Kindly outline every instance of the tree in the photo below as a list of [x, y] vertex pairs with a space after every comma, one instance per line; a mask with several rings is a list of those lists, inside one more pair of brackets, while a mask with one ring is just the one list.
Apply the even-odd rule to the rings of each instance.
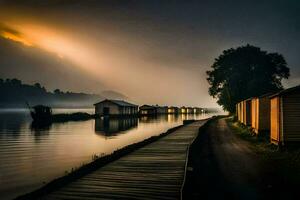
[[212, 71], [207, 71], [208, 78], [207, 79], [210, 85], [209, 92], [210, 95], [218, 99], [217, 103], [223, 107], [223, 109], [232, 113], [234, 112], [236, 103], [247, 98], [258, 96], [268, 93], [275, 92], [283, 89], [281, 81], [288, 78], [290, 74], [285, 59], [281, 54], [275, 53], [268, 53], [267, 51], [263, 51], [258, 47], [249, 45], [233, 48], [224, 51], [215, 61], [211, 67]]
[[57, 95], [63, 93], [59, 90], [61, 89], [55, 89], [54, 91], [54, 95], [55, 93]]
[[41, 83], [35, 83], [34, 85], [35, 87], [40, 89], [41, 88], [43, 87], [39, 84]]
[[10, 82], [12, 85], [18, 86], [22, 85], [22, 82], [20, 80], [13, 78], [15, 79], [11, 79]]

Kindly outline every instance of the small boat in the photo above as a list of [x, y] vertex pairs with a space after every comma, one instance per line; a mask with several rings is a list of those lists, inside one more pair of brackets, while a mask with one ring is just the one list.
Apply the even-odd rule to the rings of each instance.
[[51, 121], [52, 119], [52, 111], [51, 107], [46, 106], [42, 105], [37, 105], [30, 108], [30, 113], [33, 120], [37, 122], [42, 122]]
[[37, 105], [32, 107], [27, 103], [28, 108], [29, 108], [32, 119], [35, 124], [46, 124], [54, 122], [58, 122], [77, 121], [93, 119], [95, 118], [95, 115], [87, 113], [79, 112], [74, 113], [70, 113], [52, 114], [52, 110], [51, 107], [42, 105]]

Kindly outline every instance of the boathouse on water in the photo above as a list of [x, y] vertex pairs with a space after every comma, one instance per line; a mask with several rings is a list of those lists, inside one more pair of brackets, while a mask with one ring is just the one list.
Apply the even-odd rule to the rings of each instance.
[[157, 109], [157, 114], [167, 114], [168, 112], [168, 106], [160, 106], [156, 105]]
[[272, 94], [268, 93], [270, 94], [266, 94], [259, 97], [252, 98], [251, 103], [251, 126], [256, 134], [263, 132], [268, 132], [270, 129], [270, 100], [269, 96]]
[[180, 109], [180, 113], [183, 114], [187, 114], [187, 108], [184, 106], [183, 105]]
[[156, 115], [157, 113], [157, 107], [155, 106], [147, 105], [143, 105], [139, 107], [139, 114], [142, 115]]
[[198, 107], [194, 107], [193, 110], [194, 115], [195, 114], [199, 114], [203, 112], [203, 110], [202, 109]]
[[300, 142], [300, 86], [299, 84], [298, 86], [281, 91], [275, 94], [270, 97], [271, 101], [271, 142], [277, 144], [284, 145], [287, 143]]
[[193, 110], [195, 110], [191, 107], [187, 107], [186, 111], [187, 109], [187, 114], [193, 114]]
[[179, 112], [179, 108], [178, 107], [170, 106], [172, 107], [168, 107], [168, 114], [178, 114]]
[[134, 104], [122, 100], [118, 100], [106, 99], [102, 101], [95, 104], [94, 103], [95, 109], [95, 114], [101, 116], [119, 116], [134, 115], [138, 114], [138, 106]]

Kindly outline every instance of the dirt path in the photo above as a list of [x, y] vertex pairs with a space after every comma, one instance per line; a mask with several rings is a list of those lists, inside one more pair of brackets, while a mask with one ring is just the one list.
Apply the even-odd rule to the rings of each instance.
[[266, 194], [263, 192], [268, 186], [261, 179], [261, 165], [259, 160], [255, 154], [249, 147], [249, 144], [235, 135], [228, 126], [224, 118], [221, 118], [210, 123], [206, 129], [202, 131], [191, 147], [188, 166], [187, 179], [184, 191], [184, 199], [251, 199], [264, 199]]

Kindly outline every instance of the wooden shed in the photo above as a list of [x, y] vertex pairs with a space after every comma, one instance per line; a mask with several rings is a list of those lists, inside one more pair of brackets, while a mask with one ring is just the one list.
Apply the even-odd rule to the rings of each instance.
[[243, 117], [242, 119], [242, 102], [239, 102], [238, 106], [239, 108], [239, 120], [242, 124]]
[[106, 99], [102, 101], [95, 104], [94, 103], [95, 109], [95, 114], [101, 116], [119, 116], [134, 115], [138, 114], [138, 106], [134, 104], [120, 100], [119, 100]]
[[247, 126], [251, 126], [251, 99], [253, 98], [251, 98], [240, 102], [238, 108], [238, 117], [239, 121]]
[[236, 104], [236, 113], [238, 121], [242, 123], [242, 111], [241, 113], [242, 107], [242, 103], [240, 102]]
[[245, 112], [244, 106], [244, 102], [242, 101], [238, 104], [240, 104], [240, 122], [244, 124], [245, 122], [244, 123], [245, 119], [245, 117], [244, 110]]
[[187, 110], [187, 114], [193, 114], [193, 108], [191, 107], [187, 107], [186, 110]]
[[252, 98], [251, 103], [251, 126], [256, 134], [269, 131], [270, 129], [270, 100], [269, 96], [272, 94], [266, 94], [259, 97]]
[[168, 106], [160, 106], [156, 105], [157, 113], [158, 114], [167, 114], [168, 112]]
[[180, 108], [180, 113], [183, 114], [187, 114], [187, 108], [183, 106]]
[[155, 106], [147, 105], [143, 105], [139, 107], [139, 114], [142, 115], [156, 115], [157, 113], [157, 107]]
[[196, 114], [198, 114], [202, 113], [202, 109], [198, 107], [194, 107], [193, 109], [193, 113]]
[[251, 126], [251, 122], [252, 116], [251, 109], [252, 111], [251, 104], [252, 98], [248, 99], [247, 99], [243, 102], [245, 102], [245, 107], [244, 107], [246, 115], [245, 124], [245, 125], [250, 126]]
[[179, 108], [178, 107], [170, 106], [172, 107], [168, 107], [168, 114], [178, 114], [179, 112]]
[[275, 144], [285, 145], [286, 143], [300, 142], [300, 84], [298, 86], [281, 91], [275, 94], [270, 97], [271, 101], [271, 117], [270, 123], [271, 133], [271, 142]]

